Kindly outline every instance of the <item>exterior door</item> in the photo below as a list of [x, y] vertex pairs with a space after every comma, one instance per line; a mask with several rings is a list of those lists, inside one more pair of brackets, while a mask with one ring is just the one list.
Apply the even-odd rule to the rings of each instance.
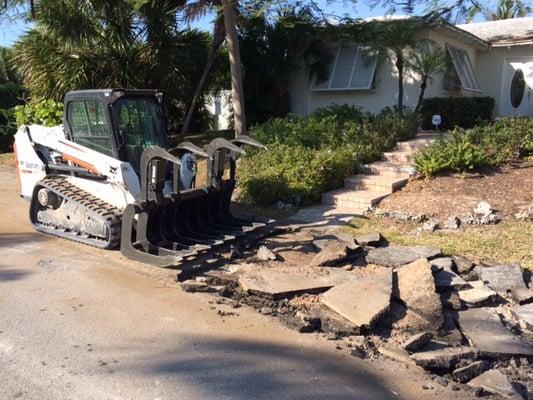
[[512, 59], [506, 59], [505, 62], [504, 74], [501, 97], [501, 115], [506, 116], [528, 116], [533, 117], [533, 56], [528, 58]]

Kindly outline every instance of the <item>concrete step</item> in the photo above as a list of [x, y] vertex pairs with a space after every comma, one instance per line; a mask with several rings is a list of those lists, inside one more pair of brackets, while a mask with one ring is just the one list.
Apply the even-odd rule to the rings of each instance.
[[409, 174], [412, 168], [411, 163], [393, 163], [386, 161], [379, 161], [370, 164], [366, 164], [361, 167], [361, 171], [368, 174], [379, 175], [384, 175], [398, 177], [402, 177], [406, 174]]
[[368, 175], [361, 174], [346, 178], [344, 182], [344, 187], [348, 189], [365, 190], [377, 192], [389, 192], [391, 193], [403, 187], [408, 181], [409, 175], [405, 174], [397, 176], [377, 175]]
[[380, 200], [390, 194], [390, 192], [378, 192], [363, 190], [358, 190], [343, 188], [322, 194], [322, 204], [325, 205], [349, 209], [357, 209], [363, 211], [369, 207], [374, 206], [379, 203]]
[[389, 162], [394, 163], [412, 163], [413, 159], [413, 152], [409, 151], [395, 151], [391, 152], [384, 152], [382, 156], [382, 159]]

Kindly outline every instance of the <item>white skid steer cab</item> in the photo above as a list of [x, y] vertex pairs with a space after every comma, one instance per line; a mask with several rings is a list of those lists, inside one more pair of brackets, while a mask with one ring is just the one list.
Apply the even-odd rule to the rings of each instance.
[[[63, 126], [49, 128], [35, 125], [21, 126], [15, 136], [15, 153], [22, 197], [30, 201], [30, 220], [37, 231], [106, 249], [119, 247], [126, 257], [161, 267], [177, 267], [190, 261], [211, 257], [233, 245], [260, 237], [265, 228], [272, 225], [272, 221], [237, 218], [230, 211], [231, 198], [235, 187], [236, 157], [244, 152], [242, 145], [265, 147], [247, 136], [240, 136], [231, 141], [221, 138], [213, 139], [204, 150], [188, 142], [183, 142], [173, 149], [166, 150], [166, 116], [161, 92], [150, 90], [132, 90], [111, 89], [72, 91], [65, 95]], [[204, 186], [196, 187], [196, 164], [198, 159], [204, 159], [207, 166]]]

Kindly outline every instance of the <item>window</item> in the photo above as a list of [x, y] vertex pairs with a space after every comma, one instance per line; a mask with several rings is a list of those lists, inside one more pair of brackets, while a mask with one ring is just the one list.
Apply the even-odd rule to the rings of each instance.
[[320, 91], [341, 90], [367, 90], [372, 88], [376, 66], [376, 57], [369, 49], [362, 46], [353, 46], [349, 47], [342, 47], [335, 49], [329, 49], [332, 56], [332, 61], [330, 65], [329, 78], [323, 82], [313, 84], [312, 90]]
[[73, 141], [91, 149], [112, 157], [114, 156], [111, 142], [111, 138], [108, 126], [104, 108], [100, 102], [96, 100], [85, 100], [83, 101], [73, 101], [68, 104], [67, 117], [70, 128]]
[[473, 91], [481, 91], [481, 89], [477, 75], [473, 67], [467, 52], [465, 50], [452, 47], [453, 46], [447, 46], [447, 51], [452, 60], [452, 64], [459, 79], [463, 89]]
[[138, 173], [139, 170], [141, 153], [149, 146], [159, 146], [164, 147], [164, 136], [165, 132], [162, 112], [157, 102], [153, 98], [147, 97], [125, 97], [118, 100], [113, 106], [113, 114], [118, 132], [126, 147], [127, 159]]
[[524, 96], [525, 90], [525, 79], [523, 71], [519, 69], [514, 72], [511, 83], [510, 88], [510, 101], [513, 108], [518, 108], [522, 102]]

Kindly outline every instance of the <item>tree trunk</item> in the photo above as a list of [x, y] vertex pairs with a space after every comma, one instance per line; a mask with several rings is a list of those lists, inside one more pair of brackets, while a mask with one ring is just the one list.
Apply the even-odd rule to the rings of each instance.
[[236, 136], [246, 134], [246, 126], [244, 104], [244, 95], [242, 74], [240, 52], [237, 31], [237, 24], [233, 0], [223, 0], [222, 2], [224, 9], [224, 19], [226, 34], [226, 40], [228, 48], [231, 74], [232, 96], [232, 101], [234, 118], [235, 132]]
[[415, 108], [415, 113], [418, 113], [422, 105], [424, 99], [425, 91], [427, 87], [427, 83], [428, 77], [427, 75], [424, 75], [421, 82], [419, 95], [416, 107]]
[[404, 65], [403, 54], [399, 53], [395, 56], [397, 57], [396, 62], [396, 66], [398, 70], [398, 111], [399, 115], [403, 115], [403, 93], [404, 89], [403, 84]]
[[202, 93], [204, 89], [216, 55], [224, 40], [224, 28], [222, 19], [215, 22], [213, 37], [209, 50], [205, 66], [201, 77], [187, 111], [183, 124], [181, 132], [182, 134], [186, 134], [189, 130], [191, 121]]

